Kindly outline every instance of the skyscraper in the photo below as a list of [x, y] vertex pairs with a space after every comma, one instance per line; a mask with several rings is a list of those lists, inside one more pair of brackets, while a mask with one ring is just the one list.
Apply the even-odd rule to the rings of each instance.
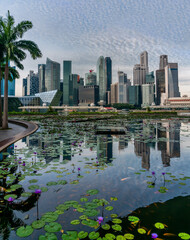
[[106, 102], [106, 92], [107, 86], [105, 78], [105, 60], [103, 56], [100, 56], [97, 62], [97, 85], [99, 85], [99, 96], [100, 100], [102, 100]]
[[133, 85], [141, 85], [146, 83], [146, 69], [145, 65], [136, 64], [133, 69]]
[[79, 86], [84, 86], [83, 81], [80, 81], [80, 76], [77, 74], [71, 74], [70, 76], [69, 91], [69, 105], [73, 106], [71, 105], [77, 106], [79, 102]]
[[34, 94], [39, 92], [39, 80], [38, 73], [34, 73], [34, 71], [30, 71], [27, 77], [27, 95], [30, 96], [34, 95]]
[[160, 63], [159, 67], [160, 71], [161, 69], [165, 69], [165, 68], [168, 64], [168, 56], [166, 55], [161, 55], [160, 58]]
[[118, 103], [118, 84], [119, 86], [118, 81], [117, 83], [111, 84], [111, 104]]
[[165, 70], [163, 69], [159, 70], [156, 70], [156, 104], [159, 105], [161, 104], [161, 97], [162, 93], [165, 93]]
[[179, 97], [180, 97], [180, 95], [178, 83], [178, 64], [176, 63], [168, 63], [168, 64], [165, 68], [165, 86], [166, 98]]
[[129, 80], [127, 78], [127, 74], [121, 71], [118, 71], [118, 81], [119, 85], [118, 90], [118, 102], [121, 103], [128, 103], [128, 87], [131, 85]]
[[96, 74], [97, 73], [93, 72], [93, 70], [89, 70], [89, 73], [86, 73], [85, 76], [85, 86], [91, 86], [96, 85]]
[[44, 64], [38, 64], [38, 70], [39, 84], [39, 92], [45, 92], [45, 71], [46, 65]]
[[27, 96], [27, 78], [23, 78], [23, 83], [22, 96]]
[[63, 104], [65, 105], [69, 105], [69, 81], [70, 75], [72, 72], [72, 61], [63, 61]]
[[60, 64], [47, 58], [46, 62], [45, 73], [45, 91], [59, 90], [60, 88]]
[[107, 91], [111, 91], [112, 77], [112, 61], [110, 57], [105, 57], [105, 79], [107, 86]]
[[145, 51], [141, 53], [140, 56], [140, 65], [145, 67], [146, 71], [147, 74], [149, 72], [148, 65], [148, 53], [149, 52]]

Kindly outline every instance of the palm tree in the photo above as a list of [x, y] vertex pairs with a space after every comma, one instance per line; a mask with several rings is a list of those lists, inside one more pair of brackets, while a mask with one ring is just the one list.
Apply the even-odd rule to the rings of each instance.
[[21, 63], [26, 57], [25, 49], [26, 50], [30, 53], [30, 54], [33, 59], [35, 59], [39, 57], [42, 57], [42, 54], [36, 43], [32, 41], [28, 40], [20, 40], [23, 36], [25, 32], [26, 32], [33, 27], [32, 22], [28, 21], [23, 21], [18, 24], [15, 27], [15, 22], [13, 16], [11, 16], [9, 11], [8, 10], [7, 18], [3, 19], [0, 19], [0, 33], [1, 37], [0, 40], [0, 44], [2, 44], [5, 50], [4, 49], [5, 65], [5, 71], [4, 78], [5, 80], [4, 91], [3, 124], [3, 129], [7, 129], [8, 127], [8, 87], [9, 65], [9, 61], [13, 61], [16, 66], [23, 71], [24, 67]]

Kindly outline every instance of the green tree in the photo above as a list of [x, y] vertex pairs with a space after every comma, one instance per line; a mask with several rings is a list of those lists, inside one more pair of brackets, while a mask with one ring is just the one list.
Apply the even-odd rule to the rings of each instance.
[[33, 27], [33, 26], [32, 22], [28, 21], [22, 21], [16, 25], [15, 26], [15, 21], [13, 16], [11, 16], [9, 11], [8, 10], [7, 18], [1, 18], [0, 21], [0, 44], [2, 45], [3, 53], [5, 60], [5, 72], [4, 77], [5, 81], [4, 90], [4, 95], [3, 118], [3, 129], [7, 129], [8, 127], [8, 89], [9, 67], [9, 61], [13, 61], [16, 66], [17, 67], [23, 71], [24, 67], [21, 62], [22, 61], [26, 58], [26, 54], [25, 51], [27, 50], [30, 54], [33, 59], [35, 59], [39, 57], [42, 57], [42, 54], [36, 43], [32, 41], [28, 40], [21, 40], [25, 32], [26, 32]]

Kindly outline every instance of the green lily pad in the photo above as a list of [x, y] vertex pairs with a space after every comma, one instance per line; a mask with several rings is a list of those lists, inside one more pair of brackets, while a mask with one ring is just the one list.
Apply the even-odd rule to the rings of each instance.
[[114, 219], [111, 221], [115, 224], [123, 223], [122, 222], [122, 220], [120, 219]]
[[63, 185], [67, 184], [67, 181], [65, 180], [60, 180], [56, 183], [59, 185]]
[[111, 234], [112, 233], [108, 233], [105, 235], [106, 239], [110, 240], [115, 239], [115, 235]]
[[124, 235], [125, 238], [129, 240], [130, 240], [134, 239], [134, 235], [129, 233], [128, 233]]
[[44, 227], [45, 223], [45, 221], [41, 220], [37, 220], [32, 223], [32, 227], [35, 229], [39, 229], [43, 227]]
[[42, 187], [40, 188], [42, 192], [47, 192], [48, 190], [48, 188], [46, 187]]
[[86, 225], [90, 227], [96, 227], [98, 224], [98, 222], [90, 219], [86, 219], [88, 220], [82, 220], [81, 224], [82, 223], [84, 225]]
[[57, 185], [57, 182], [53, 181], [51, 181], [46, 184], [48, 186], [52, 186]]
[[83, 202], [87, 202], [88, 200], [88, 198], [81, 198], [80, 201]]
[[80, 231], [78, 234], [78, 238], [81, 239], [83, 239], [87, 237], [88, 235], [88, 233], [84, 231]]
[[23, 185], [17, 184], [13, 184], [15, 185], [10, 186], [10, 189], [15, 190], [23, 187], [21, 186]]
[[137, 229], [138, 233], [142, 234], [146, 234], [146, 230], [142, 228], [139, 228]]
[[113, 201], [117, 201], [119, 199], [116, 197], [110, 197], [110, 200]]
[[114, 229], [116, 231], [121, 231], [122, 229], [123, 228], [119, 225], [117, 224], [113, 225], [112, 224], [112, 229]]
[[120, 235], [119, 235], [115, 238], [118, 240], [126, 240], [126, 238], [124, 236]]
[[12, 198], [16, 199], [17, 197], [17, 195], [15, 194], [9, 194], [5, 196], [4, 199], [7, 200], [11, 197]]
[[88, 209], [91, 208], [89, 209], [97, 208], [99, 206], [97, 204], [92, 202], [87, 202], [89, 203], [85, 203], [84, 207]]
[[88, 216], [89, 217], [97, 216], [99, 213], [99, 211], [95, 209], [88, 209], [84, 211], [84, 215]]
[[109, 211], [113, 210], [113, 207], [111, 206], [107, 206], [105, 209]]
[[61, 224], [60, 224], [56, 222], [51, 222], [47, 225], [45, 225], [44, 230], [51, 233], [55, 232], [59, 232], [62, 228]]
[[70, 207], [73, 207], [74, 205], [78, 205], [78, 202], [77, 201], [69, 200], [71, 201], [66, 201], [64, 204]]
[[39, 189], [40, 188], [39, 185], [31, 185], [27, 188], [31, 190]]
[[70, 182], [70, 184], [74, 184], [74, 185], [79, 183], [79, 180], [74, 180]]
[[29, 197], [33, 194], [30, 192], [25, 192], [20, 195], [23, 197]]
[[110, 214], [111, 217], [114, 218], [118, 217], [118, 215], [116, 214]]
[[79, 220], [73, 220], [70, 222], [72, 225], [76, 225], [80, 224], [80, 221]]
[[109, 224], [105, 224], [101, 226], [104, 230], [109, 230], [110, 229], [110, 225]]
[[67, 231], [66, 233], [68, 234], [63, 234], [62, 237], [63, 240], [77, 240], [78, 236], [78, 233], [75, 231]]
[[53, 212], [48, 212], [44, 214], [41, 219], [42, 220], [46, 222], [53, 222], [57, 220], [59, 216], [57, 213]]
[[28, 181], [30, 182], [28, 183], [35, 183], [39, 181], [37, 179], [33, 179]]
[[87, 190], [87, 194], [94, 195], [98, 194], [99, 192], [99, 190], [95, 189], [90, 189], [92, 190]]
[[46, 233], [45, 235], [41, 235], [39, 236], [39, 240], [57, 240], [57, 236], [53, 233]]
[[26, 227], [22, 226], [23, 227], [18, 228], [16, 232], [17, 236], [22, 237], [26, 237], [32, 234], [34, 230], [33, 229], [31, 226], [27, 225]]
[[155, 227], [159, 229], [164, 229], [165, 228], [164, 224], [163, 224], [159, 222], [157, 222], [156, 224], [155, 222]]
[[56, 209], [58, 210], [65, 211], [63, 210], [68, 210], [70, 207], [64, 204], [61, 204], [57, 206]]
[[128, 220], [132, 222], [139, 222], [140, 219], [138, 217], [134, 216], [128, 216]]
[[89, 239], [97, 239], [99, 237], [99, 233], [98, 232], [94, 232], [94, 231], [90, 233], [89, 234]]
[[186, 233], [182, 233], [184, 232], [178, 234], [178, 235], [181, 239], [188, 240], [190, 239], [190, 235]]

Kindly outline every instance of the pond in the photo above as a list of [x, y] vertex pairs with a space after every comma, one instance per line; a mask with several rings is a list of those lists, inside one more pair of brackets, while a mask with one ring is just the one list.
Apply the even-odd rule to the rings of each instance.
[[[0, 239], [47, 239], [51, 240], [62, 239], [70, 240], [75, 239], [115, 239], [119, 240], [132, 239], [190, 239], [190, 158], [190, 121], [177, 119], [163, 120], [106, 121], [75, 123], [71, 123], [47, 119], [39, 122], [39, 128], [37, 132], [13, 144], [4, 152], [0, 154]], [[127, 132], [123, 135], [97, 135], [95, 129], [100, 126], [111, 127], [123, 127]]]

